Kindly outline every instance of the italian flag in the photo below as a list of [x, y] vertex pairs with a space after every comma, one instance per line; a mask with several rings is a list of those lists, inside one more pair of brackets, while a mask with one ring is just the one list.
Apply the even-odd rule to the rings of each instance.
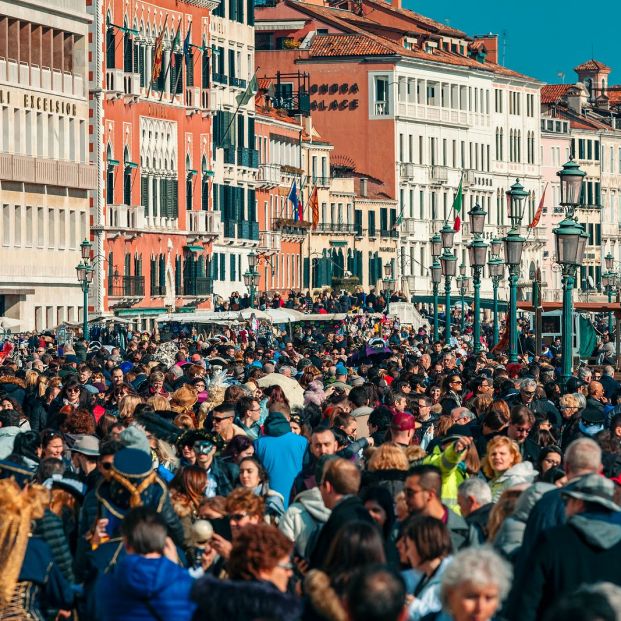
[[462, 208], [463, 198], [463, 191], [462, 187], [463, 181], [463, 176], [461, 177], [457, 192], [454, 200], [452, 208], [455, 214], [454, 225], [454, 231], [459, 233], [461, 225], [461, 218], [460, 216]]

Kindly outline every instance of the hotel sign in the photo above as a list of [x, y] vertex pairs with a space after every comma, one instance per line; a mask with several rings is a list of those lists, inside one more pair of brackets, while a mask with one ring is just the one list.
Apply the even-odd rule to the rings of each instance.
[[[359, 106], [359, 101], [357, 97], [353, 98], [346, 97], [346, 96], [357, 95], [359, 91], [358, 83], [334, 83], [330, 84], [324, 83], [322, 84], [313, 84], [310, 88], [310, 94], [316, 98], [311, 103], [311, 110], [325, 111], [348, 110], [356, 110]], [[320, 96], [323, 99], [317, 100]]]
[[22, 103], [24, 109], [30, 109], [43, 112], [54, 113], [69, 116], [77, 116], [77, 105], [76, 103], [45, 95], [31, 94], [26, 93], [22, 94], [17, 94], [5, 89], [0, 89], [0, 103], [5, 105], [10, 104], [17, 105], [18, 102]]

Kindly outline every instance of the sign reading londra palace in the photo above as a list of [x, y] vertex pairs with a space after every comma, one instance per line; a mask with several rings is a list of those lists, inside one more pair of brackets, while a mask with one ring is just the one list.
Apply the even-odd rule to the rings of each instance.
[[8, 105], [14, 102], [16, 104], [21, 99], [24, 108], [39, 111], [65, 115], [70, 116], [77, 116], [77, 105], [75, 102], [67, 101], [54, 97], [24, 93], [23, 95], [14, 93], [5, 89], [0, 89], [0, 104], [4, 105]]

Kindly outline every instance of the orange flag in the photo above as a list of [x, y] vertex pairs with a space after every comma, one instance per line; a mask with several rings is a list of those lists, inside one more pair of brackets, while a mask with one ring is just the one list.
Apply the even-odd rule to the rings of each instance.
[[312, 216], [312, 228], [316, 229], [319, 222], [319, 213], [318, 194], [317, 187], [315, 187], [311, 195], [309, 202], [310, 209]]
[[153, 59], [152, 78], [152, 82], [154, 82], [159, 78], [161, 71], [162, 67], [163, 55], [163, 40], [166, 29], [166, 24], [168, 16], [167, 14], [166, 16], [164, 24], [160, 33], [156, 39], [154, 49]]
[[547, 185], [546, 183], [539, 205], [532, 221], [528, 226], [529, 229], [535, 228], [538, 225], [543, 211], [545, 195], [547, 189]]

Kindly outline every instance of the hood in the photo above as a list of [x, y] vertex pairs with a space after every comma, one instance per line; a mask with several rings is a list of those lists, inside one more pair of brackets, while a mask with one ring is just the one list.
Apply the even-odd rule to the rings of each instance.
[[611, 548], [621, 541], [621, 525], [619, 522], [619, 516], [612, 514], [580, 514], [573, 516], [568, 520], [568, 524], [579, 532], [588, 544], [599, 549], [606, 550]]
[[6, 376], [2, 375], [4, 376], [0, 376], [0, 384], [2, 385], [2, 389], [6, 392], [10, 392], [19, 388], [24, 389], [26, 388], [26, 384], [22, 379], [12, 376]]
[[278, 437], [291, 432], [289, 421], [285, 417], [284, 415], [279, 412], [271, 412], [266, 419], [264, 426], [264, 431], [267, 436]]
[[172, 563], [165, 557], [150, 559], [134, 554], [128, 554], [119, 561], [115, 570], [120, 579], [117, 584], [119, 589], [140, 599], [150, 598], [155, 594], [166, 589], [171, 585], [170, 578], [170, 571]]
[[11, 454], [13, 450], [15, 437], [23, 431], [18, 427], [2, 427], [0, 430], [0, 459], [6, 459]]
[[294, 502], [301, 504], [304, 508], [311, 516], [315, 520], [319, 522], [326, 522], [330, 516], [331, 510], [325, 506], [318, 487], [316, 487], [303, 491], [295, 497]]
[[546, 492], [547, 492], [557, 488], [553, 485], [548, 483], [539, 482], [532, 485], [522, 492], [516, 504], [516, 507], [512, 517], [517, 520], [525, 523], [527, 520], [533, 507]]
[[497, 482], [502, 482], [505, 489], [513, 486], [526, 483], [531, 483], [534, 481], [538, 474], [530, 461], [524, 461], [513, 466], [498, 477]]

